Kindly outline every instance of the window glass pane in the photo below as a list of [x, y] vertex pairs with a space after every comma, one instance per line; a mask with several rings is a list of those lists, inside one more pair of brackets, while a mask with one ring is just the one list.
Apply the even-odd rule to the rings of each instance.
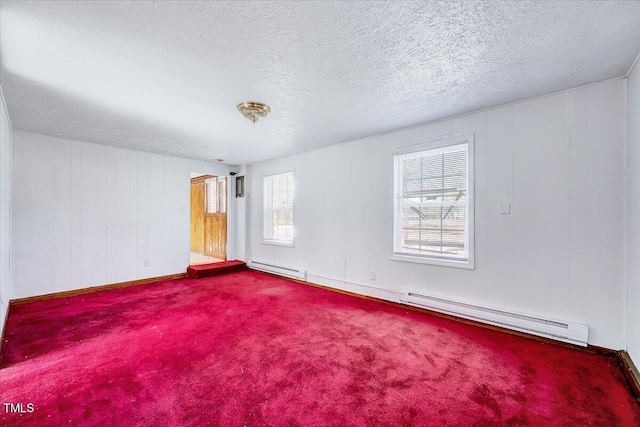
[[449, 201], [466, 200], [467, 160], [467, 155], [466, 150], [446, 153], [443, 156], [443, 188], [445, 189], [443, 192], [443, 199]]
[[225, 213], [226, 211], [226, 177], [219, 177], [218, 180], [217, 184], [218, 192], [218, 199], [219, 213]]
[[430, 154], [426, 151], [423, 156], [403, 159], [403, 198], [405, 202], [448, 201], [466, 200], [467, 164], [467, 152], [465, 148], [443, 153]]
[[206, 187], [206, 213], [217, 213], [217, 196], [217, 180], [214, 178], [205, 181]]
[[293, 197], [294, 193], [293, 178], [292, 172], [264, 177], [265, 183], [265, 209], [264, 213], [265, 221], [265, 239], [285, 241], [289, 242], [293, 241]]
[[441, 254], [457, 257], [465, 256], [465, 206], [447, 206], [435, 207], [407, 207], [403, 209], [402, 232], [402, 248], [418, 252]]

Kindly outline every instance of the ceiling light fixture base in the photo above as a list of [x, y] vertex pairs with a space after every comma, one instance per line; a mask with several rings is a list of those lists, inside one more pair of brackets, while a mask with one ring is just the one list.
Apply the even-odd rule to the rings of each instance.
[[259, 120], [264, 118], [272, 111], [268, 105], [258, 102], [244, 102], [239, 104], [238, 104], [237, 108], [245, 117], [254, 123]]

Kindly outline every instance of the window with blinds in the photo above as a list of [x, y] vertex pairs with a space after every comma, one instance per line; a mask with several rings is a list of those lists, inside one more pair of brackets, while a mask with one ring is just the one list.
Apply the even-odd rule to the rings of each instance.
[[293, 204], [294, 200], [294, 181], [293, 172], [280, 173], [282, 174], [264, 176], [264, 192], [263, 196], [264, 202], [264, 242], [275, 244], [292, 245], [294, 236], [294, 208]]
[[410, 151], [398, 151], [395, 156], [395, 180], [396, 184], [394, 218], [394, 258], [400, 260], [459, 266], [473, 269], [473, 231], [473, 179], [472, 168], [473, 140], [472, 136], [441, 141], [413, 146]]

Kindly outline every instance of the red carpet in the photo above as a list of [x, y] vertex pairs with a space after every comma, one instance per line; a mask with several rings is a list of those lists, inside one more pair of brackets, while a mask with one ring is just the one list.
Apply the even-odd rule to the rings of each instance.
[[236, 260], [234, 261], [227, 261], [208, 264], [192, 265], [187, 268], [187, 274], [189, 278], [200, 278], [209, 277], [241, 271], [247, 269], [245, 262]]
[[34, 405], [34, 412], [21, 414], [0, 413], [0, 425], [15, 426], [484, 426], [640, 426], [640, 406], [631, 395], [621, 371], [613, 358], [484, 329], [376, 302], [299, 284], [251, 271], [203, 279], [187, 279], [132, 287], [12, 307], [8, 322], [0, 380], [0, 401]]

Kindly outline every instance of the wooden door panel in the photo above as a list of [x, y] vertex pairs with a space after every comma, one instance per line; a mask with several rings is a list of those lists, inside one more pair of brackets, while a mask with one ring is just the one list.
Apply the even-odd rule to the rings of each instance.
[[205, 184], [203, 180], [199, 180], [191, 183], [191, 217], [190, 222], [191, 226], [190, 249], [193, 252], [203, 253], [205, 248]]
[[226, 259], [227, 229], [227, 218], [226, 214], [205, 214], [205, 229], [204, 233], [205, 237], [205, 246], [204, 251], [205, 255], [221, 259]]

